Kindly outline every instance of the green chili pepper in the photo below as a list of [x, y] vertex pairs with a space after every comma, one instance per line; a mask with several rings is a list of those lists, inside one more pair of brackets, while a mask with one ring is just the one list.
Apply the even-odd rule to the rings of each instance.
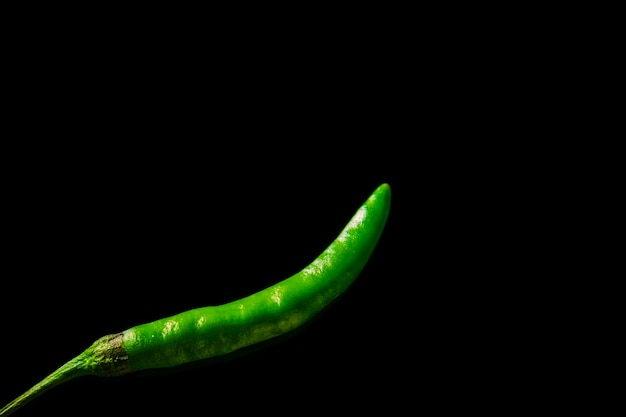
[[96, 341], [82, 353], [62, 366], [0, 410], [0, 416], [8, 416], [22, 406], [51, 387], [83, 375], [116, 376], [147, 369], [170, 367], [225, 354], [282, 335], [299, 327], [321, 311], [350, 286], [367, 262], [377, 243], [385, 225], [390, 207], [391, 190], [388, 184], [381, 184], [359, 209], [335, 240], [309, 265], [291, 277], [249, 296], [226, 304], [195, 309], [149, 323], [136, 326], [119, 333], [105, 336]]

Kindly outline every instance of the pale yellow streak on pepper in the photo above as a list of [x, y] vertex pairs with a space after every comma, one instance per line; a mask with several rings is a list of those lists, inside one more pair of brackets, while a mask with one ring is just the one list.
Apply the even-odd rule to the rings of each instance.
[[279, 306], [281, 305], [282, 299], [282, 290], [280, 286], [276, 286], [273, 291], [271, 297], [272, 301], [273, 301]]
[[163, 337], [167, 337], [170, 333], [175, 332], [177, 331], [179, 327], [179, 323], [177, 321], [173, 320], [168, 320], [164, 325], [164, 327], [162, 331], [162, 335]]

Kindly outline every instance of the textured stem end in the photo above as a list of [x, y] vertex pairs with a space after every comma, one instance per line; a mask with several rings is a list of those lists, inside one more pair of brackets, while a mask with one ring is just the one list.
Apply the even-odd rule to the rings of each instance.
[[86, 362], [85, 366], [92, 374], [105, 377], [118, 376], [132, 372], [129, 365], [128, 355], [123, 344], [123, 333], [108, 335], [101, 338], [94, 342], [91, 347], [84, 352]]

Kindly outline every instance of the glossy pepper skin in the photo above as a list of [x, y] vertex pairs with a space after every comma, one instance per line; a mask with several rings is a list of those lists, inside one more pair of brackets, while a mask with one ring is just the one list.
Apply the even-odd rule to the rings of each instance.
[[368, 261], [383, 231], [390, 210], [391, 192], [389, 185], [385, 183], [378, 187], [357, 211], [339, 235], [312, 263], [291, 277], [247, 297], [225, 304], [194, 309], [176, 315], [133, 327], [119, 333], [102, 337], [82, 353], [0, 410], [0, 416], [7, 416], [31, 399], [51, 387], [74, 377], [90, 374], [105, 376], [114, 376], [147, 369], [170, 367], [225, 354], [282, 335], [299, 327], [320, 312], [351, 285]]
[[224, 305], [200, 308], [125, 330], [121, 336], [128, 358], [128, 364], [131, 371], [159, 367], [170, 367], [227, 353], [281, 335], [298, 327], [313, 317], [350, 286], [367, 262], [378, 241], [387, 218], [390, 206], [390, 187], [386, 184], [380, 185], [355, 214], [337, 238], [309, 265], [293, 276], [285, 280], [247, 297]]

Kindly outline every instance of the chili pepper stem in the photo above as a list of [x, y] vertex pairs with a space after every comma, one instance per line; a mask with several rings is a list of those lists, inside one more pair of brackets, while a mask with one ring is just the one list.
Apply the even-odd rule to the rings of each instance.
[[82, 368], [83, 362], [82, 354], [60, 367], [27, 391], [9, 403], [0, 410], [0, 416], [4, 417], [8, 416], [32, 400], [51, 388], [79, 376], [85, 375], [89, 372]]
[[77, 377], [88, 375], [112, 376], [125, 374], [131, 372], [127, 364], [127, 356], [122, 345], [122, 333], [103, 336], [94, 342], [90, 347], [74, 358], [66, 363], [21, 395], [0, 409], [0, 417], [8, 416], [49, 389]]

